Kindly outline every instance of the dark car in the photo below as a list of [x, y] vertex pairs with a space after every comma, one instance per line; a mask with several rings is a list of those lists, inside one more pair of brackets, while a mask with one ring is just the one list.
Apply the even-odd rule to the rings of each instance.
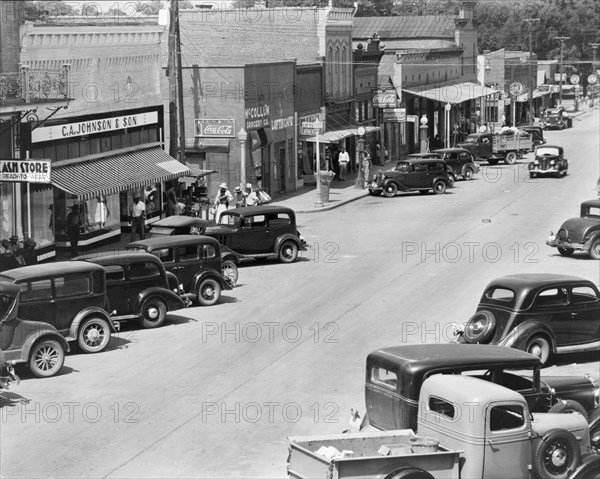
[[544, 136], [544, 131], [541, 126], [529, 125], [520, 125], [518, 128], [527, 132], [531, 135], [532, 139], [532, 145], [534, 148], [538, 146], [546, 144], [547, 141]]
[[408, 428], [416, 430], [419, 393], [423, 382], [429, 377], [436, 374], [460, 374], [473, 376], [499, 384], [523, 394], [532, 412], [564, 412], [577, 411], [589, 418], [598, 409], [599, 391], [598, 383], [588, 377], [556, 376], [541, 377], [542, 364], [538, 357], [524, 352], [498, 346], [445, 344], [413, 344], [377, 349], [369, 354], [366, 361], [365, 400], [370, 425], [381, 430], [403, 429]]
[[26, 266], [2, 272], [0, 278], [19, 285], [21, 290], [18, 316], [24, 319], [52, 324], [67, 341], [77, 341], [81, 350], [87, 353], [100, 352], [108, 346], [112, 332], [116, 332], [118, 325], [113, 323], [106, 309], [107, 305], [105, 273], [101, 266], [85, 262], [71, 261], [58, 262]]
[[439, 153], [423, 153], [421, 154], [412, 154], [397, 162], [395, 166], [388, 170], [380, 170], [374, 176], [368, 187], [370, 195], [378, 196], [382, 193], [389, 198], [396, 195], [398, 191], [405, 192], [417, 191], [426, 195], [431, 189], [436, 194], [444, 194], [452, 182], [449, 173], [448, 166]]
[[180, 296], [177, 277], [172, 273], [166, 271], [162, 262], [155, 256], [151, 254], [137, 251], [118, 251], [78, 257], [77, 260], [87, 261], [101, 265], [106, 271], [106, 289], [109, 311], [113, 320], [121, 322], [133, 319], [139, 320], [144, 328], [153, 328], [161, 326], [164, 322], [168, 311], [178, 310], [187, 306], [191, 303]]
[[534, 161], [530, 162], [528, 166], [530, 179], [539, 175], [543, 175], [566, 176], [568, 171], [568, 160], [564, 158], [564, 152], [563, 147], [555, 145], [545, 145], [536, 147]]
[[[65, 352], [69, 352], [69, 347], [66, 341], [53, 326], [43, 322], [23, 320], [19, 316], [20, 306], [19, 302], [20, 290], [19, 285], [0, 279], [0, 349], [6, 362], [16, 364], [23, 363], [27, 364], [31, 372], [38, 377], [49, 377], [58, 373], [64, 364]], [[4, 369], [9, 365], [5, 364]]]
[[600, 260], [600, 198], [588, 200], [581, 203], [580, 212], [580, 217], [571, 218], [565, 221], [559, 229], [556, 235], [552, 232], [546, 243], [550, 246], [558, 248], [559, 253], [564, 256], [571, 256], [576, 251], [580, 251], [587, 252], [594, 260]]
[[475, 174], [479, 172], [479, 167], [470, 151], [462, 148], [446, 148], [434, 150], [433, 153], [437, 153], [441, 155], [441, 158], [445, 161], [449, 168], [449, 175], [452, 181], [456, 180], [458, 176], [465, 180], [471, 180]]
[[296, 261], [299, 251], [306, 251], [305, 241], [301, 237], [297, 229], [295, 213], [292, 209], [275, 205], [263, 205], [225, 210], [221, 215], [218, 225], [206, 227], [204, 234], [216, 239], [221, 244], [224, 251], [231, 251], [237, 254], [242, 259], [251, 259], [277, 257], [282, 263], [290, 263]]
[[216, 239], [201, 235], [175, 235], [162, 238], [155, 238], [133, 242], [126, 247], [127, 250], [142, 250], [155, 256], [164, 264], [165, 270], [174, 274], [177, 278], [184, 291], [186, 298], [195, 298], [200, 305], [213, 305], [219, 301], [222, 290], [229, 290], [233, 288], [233, 283], [223, 276], [221, 272], [222, 268], [221, 261], [220, 246]]
[[490, 282], [485, 289], [475, 313], [468, 321], [463, 330], [458, 332], [459, 342], [468, 343], [493, 344], [522, 350], [537, 355], [545, 365], [552, 354], [570, 353], [596, 350], [600, 349], [600, 293], [592, 281], [577, 277], [559, 274], [520, 274], [502, 277]]
[[[207, 227], [214, 222], [199, 218], [187, 216], [174, 215], [162, 219], [153, 223], [151, 229], [147, 238], [152, 238], [176, 235], [204, 235]], [[239, 273], [237, 265], [240, 263], [241, 257], [233, 251], [226, 249], [221, 249], [222, 270], [222, 274], [227, 278], [232, 281], [234, 286], [237, 282]]]
[[572, 127], [572, 119], [565, 110], [563, 106], [558, 106], [558, 107], [546, 110], [544, 117], [542, 121], [542, 125], [544, 129], [561, 129], [568, 128]]

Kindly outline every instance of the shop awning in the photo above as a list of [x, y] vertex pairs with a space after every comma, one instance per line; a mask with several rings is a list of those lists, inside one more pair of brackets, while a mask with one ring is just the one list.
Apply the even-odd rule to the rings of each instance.
[[221, 152], [226, 153], [230, 151], [230, 138], [211, 138], [197, 137], [192, 139], [186, 139], [185, 144], [186, 151], [195, 152], [193, 151], [202, 152]]
[[201, 178], [210, 174], [219, 172], [216, 170], [204, 170], [193, 167], [188, 165], [191, 171], [190, 176], [185, 176], [179, 177], [178, 181], [181, 183], [186, 183], [187, 186], [193, 184]]
[[457, 83], [459, 84], [442, 86], [433, 88], [403, 89], [402, 91], [407, 93], [443, 103], [458, 104], [477, 98], [501, 93], [501, 91], [488, 87], [483, 87], [482, 85], [470, 82]]
[[159, 182], [169, 181], [182, 176], [188, 176], [192, 173], [189, 168], [170, 156], [161, 147], [154, 147], [82, 162], [53, 167], [51, 180], [53, 185], [60, 189], [84, 199], [89, 199], [96, 196], [114, 194], [124, 190], [138, 188]]
[[[543, 90], [535, 89], [532, 94], [532, 99], [535, 99], [550, 94], [550, 90]], [[528, 92], [526, 93], [520, 94], [516, 99], [517, 102], [525, 102], [529, 100]]]
[[274, 139], [272, 131], [270, 127], [267, 127], [256, 130], [250, 130], [249, 132], [252, 144], [251, 145], [251, 152], [262, 148], [274, 143]]
[[[336, 143], [343, 139], [347, 137], [354, 136], [358, 136], [357, 129], [359, 127], [354, 127], [352, 128], [343, 129], [339, 130], [329, 131], [319, 135], [319, 143]], [[364, 126], [367, 134], [381, 129], [381, 127], [369, 126]], [[312, 142], [316, 142], [316, 136], [314, 137], [309, 137], [304, 141]]]

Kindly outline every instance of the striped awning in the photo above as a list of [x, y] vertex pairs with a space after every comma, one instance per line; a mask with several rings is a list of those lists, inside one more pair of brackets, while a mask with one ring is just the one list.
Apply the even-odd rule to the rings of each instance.
[[153, 147], [112, 156], [55, 167], [52, 170], [51, 183], [58, 188], [85, 200], [96, 196], [114, 194], [124, 190], [128, 190], [175, 179], [181, 176], [188, 176], [192, 173], [189, 168], [172, 157], [159, 147]]

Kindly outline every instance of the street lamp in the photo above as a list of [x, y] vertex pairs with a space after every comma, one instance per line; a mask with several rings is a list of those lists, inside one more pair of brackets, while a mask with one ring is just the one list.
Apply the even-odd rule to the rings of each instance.
[[561, 42], [560, 65], [560, 84], [559, 99], [559, 104], [562, 105], [562, 101], [563, 81], [564, 70], [563, 63], [563, 57], [564, 43], [565, 41], [570, 39], [570, 37], [563, 36], [565, 37], [555, 37], [555, 39]]
[[315, 128], [316, 132], [316, 168], [317, 172], [316, 181], [316, 192], [317, 198], [315, 204], [315, 208], [320, 208], [324, 206], [321, 196], [321, 176], [320, 172], [321, 168], [320, 163], [320, 157], [319, 136], [320, 130], [322, 126], [322, 123], [318, 117], [313, 123], [313, 127]]
[[355, 182], [355, 188], [359, 189], [363, 189], [365, 182], [369, 180], [363, 177], [363, 171], [360, 156], [364, 149], [364, 136], [366, 133], [366, 129], [362, 126], [357, 127], [357, 133], [359, 137], [358, 142], [358, 146], [356, 150], [356, 154], [357, 176]]
[[247, 133], [242, 127], [237, 134], [237, 137], [240, 143], [241, 153], [241, 160], [240, 164], [241, 170], [241, 184], [242, 190], [245, 186], [246, 182], [246, 142], [248, 137]]
[[427, 153], [429, 149], [428, 146], [428, 120], [425, 114], [423, 114], [420, 120], [420, 153]]
[[450, 147], [450, 117], [451, 105], [452, 104], [448, 103], [445, 105], [446, 123], [445, 121], [446, 127], [446, 143], [445, 147], [448, 148]]

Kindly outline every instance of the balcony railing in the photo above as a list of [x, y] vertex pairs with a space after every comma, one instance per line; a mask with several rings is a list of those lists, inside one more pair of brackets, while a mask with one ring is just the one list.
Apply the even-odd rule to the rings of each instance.
[[38, 101], [46, 101], [68, 99], [68, 92], [70, 65], [65, 63], [60, 70], [33, 70], [29, 65], [20, 65], [18, 72], [0, 73], [0, 104], [7, 103], [23, 103], [27, 104]]

